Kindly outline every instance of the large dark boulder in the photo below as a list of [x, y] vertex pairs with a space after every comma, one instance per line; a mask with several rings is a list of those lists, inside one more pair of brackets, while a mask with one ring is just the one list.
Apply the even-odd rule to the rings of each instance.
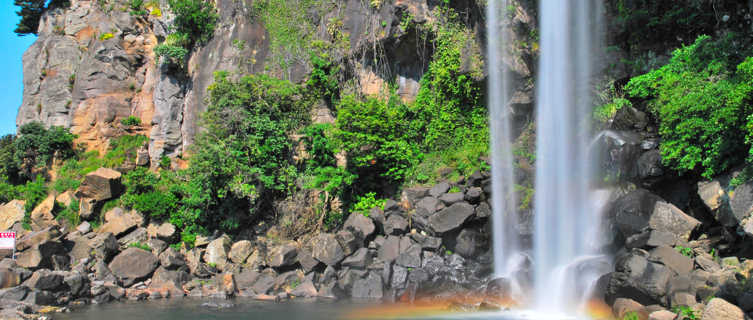
[[665, 202], [658, 196], [644, 189], [637, 189], [619, 198], [613, 205], [609, 215], [613, 224], [625, 239], [642, 232], [647, 228], [654, 230], [665, 232], [675, 235], [679, 239], [685, 241], [689, 239], [691, 233], [701, 222], [686, 214], [672, 204]]
[[609, 279], [606, 290], [605, 297], [608, 303], [611, 304], [618, 298], [627, 298], [632, 299], [644, 305], [660, 304], [666, 301], [664, 298], [667, 292], [668, 283], [673, 276], [674, 272], [667, 267], [659, 263], [650, 262], [645, 255], [637, 253], [629, 253], [617, 259], [615, 267], [616, 272], [611, 273]]
[[109, 268], [112, 273], [124, 287], [130, 286], [133, 283], [147, 279], [155, 270], [158, 266], [160, 262], [152, 253], [138, 248], [129, 248], [117, 255], [109, 265]]
[[271, 267], [279, 268], [281, 267], [290, 266], [296, 263], [297, 261], [298, 248], [291, 244], [284, 244], [275, 247], [271, 249], [268, 255], [268, 265]]
[[319, 261], [329, 266], [335, 266], [346, 257], [343, 249], [333, 234], [326, 233], [322, 233], [313, 239], [312, 246], [312, 256]]
[[474, 208], [470, 204], [463, 202], [456, 203], [430, 216], [428, 220], [429, 225], [434, 232], [438, 234], [443, 234], [460, 228], [466, 220], [467, 221], [474, 213]]
[[353, 284], [352, 289], [352, 298], [373, 299], [381, 299], [383, 296], [383, 289], [382, 278], [377, 274], [371, 271], [366, 278], [356, 280]]
[[374, 233], [376, 228], [372, 219], [361, 214], [357, 212], [353, 212], [348, 218], [345, 222], [343, 228], [352, 232], [357, 235], [363, 239], [367, 239]]
[[86, 175], [82, 184], [76, 192], [76, 197], [80, 199], [84, 198], [93, 199], [96, 201], [104, 201], [118, 196], [123, 191], [123, 187], [121, 181], [121, 173], [112, 169], [104, 168], [100, 168]]

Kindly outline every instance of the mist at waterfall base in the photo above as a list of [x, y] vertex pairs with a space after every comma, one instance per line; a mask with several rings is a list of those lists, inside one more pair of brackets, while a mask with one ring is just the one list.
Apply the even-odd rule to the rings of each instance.
[[[599, 253], [600, 210], [608, 196], [608, 192], [593, 189], [594, 166], [590, 123], [592, 108], [590, 87], [599, 44], [602, 21], [600, 2], [589, 0], [573, 1], [539, 1], [540, 50], [536, 97], [536, 149], [533, 248], [521, 248], [517, 236], [518, 215], [514, 187], [514, 160], [511, 153], [513, 141], [511, 130], [512, 109], [508, 105], [511, 90], [515, 85], [504, 65], [508, 62], [505, 26], [509, 25], [509, 16], [503, 13], [502, 8], [507, 8], [507, 1], [488, 1], [487, 6], [487, 24], [489, 75], [489, 101], [492, 165], [493, 241], [495, 276], [511, 280], [513, 292], [523, 306], [545, 314], [572, 315], [581, 314], [598, 278], [609, 271], [611, 266], [608, 257]], [[531, 257], [533, 288], [517, 287], [521, 257]]]

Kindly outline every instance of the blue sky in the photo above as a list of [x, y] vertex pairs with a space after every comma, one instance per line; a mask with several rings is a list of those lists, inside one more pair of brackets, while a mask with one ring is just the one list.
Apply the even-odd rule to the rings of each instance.
[[0, 77], [0, 103], [2, 104], [0, 108], [0, 135], [4, 135], [10, 133], [15, 133], [16, 130], [15, 121], [18, 109], [22, 101], [23, 84], [22, 63], [22, 56], [25, 50], [33, 43], [36, 38], [33, 34], [22, 37], [17, 36], [13, 31], [20, 18], [14, 13], [17, 9], [10, 0], [5, 0], [0, 10], [0, 54], [0, 61], [2, 61], [2, 70], [3, 76]]

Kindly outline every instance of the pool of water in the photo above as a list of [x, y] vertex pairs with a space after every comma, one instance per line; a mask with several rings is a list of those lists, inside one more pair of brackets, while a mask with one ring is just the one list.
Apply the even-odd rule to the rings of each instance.
[[487, 313], [448, 313], [431, 309], [391, 306], [357, 302], [297, 301], [278, 303], [239, 299], [231, 300], [213, 300], [184, 298], [143, 302], [126, 302], [87, 306], [76, 309], [68, 313], [54, 315], [53, 319], [102, 319], [113, 320], [136, 319], [169, 320], [220, 319], [249, 319], [254, 320], [283, 319], [330, 320], [341, 319], [345, 320], [368, 319], [482, 319], [493, 319], [516, 320], [533, 319], [523, 314]]
[[349, 301], [306, 301], [300, 300], [278, 303], [242, 299], [228, 300], [214, 300], [183, 298], [164, 300], [114, 303], [81, 307], [68, 313], [54, 315], [53, 319], [105, 319], [110, 320], [143, 319], [160, 320], [231, 319], [270, 320], [268, 319], [345, 320], [368, 319], [420, 319], [424, 320], [455, 319], [500, 320], [520, 320], [577, 319], [574, 317], [565, 317], [561, 315], [549, 315], [524, 311], [518, 312], [476, 312], [470, 313], [450, 312], [443, 308], [389, 305]]

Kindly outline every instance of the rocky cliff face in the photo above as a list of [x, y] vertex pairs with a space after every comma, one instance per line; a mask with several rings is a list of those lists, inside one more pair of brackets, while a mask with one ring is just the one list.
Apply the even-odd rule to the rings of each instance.
[[[200, 127], [200, 115], [206, 108], [207, 88], [213, 81], [214, 71], [225, 70], [239, 74], [264, 73], [294, 81], [303, 81], [311, 68], [307, 56], [286, 57], [289, 62], [283, 69], [277, 62], [270, 44], [271, 35], [260, 19], [253, 14], [253, 1], [216, 0], [215, 5], [220, 18], [213, 36], [208, 42], [192, 51], [185, 70], [177, 72], [154, 57], [153, 49], [168, 33], [172, 17], [165, 0], [160, 3], [161, 10], [145, 16], [131, 15], [124, 0], [72, 0], [69, 8], [47, 11], [41, 21], [37, 40], [24, 55], [24, 95], [17, 119], [17, 126], [34, 121], [66, 127], [79, 136], [78, 142], [90, 149], [104, 151], [110, 138], [125, 134], [143, 134], [151, 137], [148, 148], [153, 164], [164, 155], [174, 157], [186, 151]], [[434, 0], [401, 0], [377, 6], [358, 0], [342, 2], [323, 2], [312, 12], [307, 12], [306, 23], [310, 24], [313, 39], [338, 47], [332, 55], [346, 72], [342, 83], [350, 82], [356, 92], [373, 95], [385, 93], [394, 82], [399, 93], [406, 102], [415, 99], [421, 77], [426, 70], [433, 51], [430, 34], [421, 29], [436, 22]], [[474, 0], [453, 4], [464, 15], [472, 32], [464, 54], [466, 71], [476, 68], [483, 78], [483, 9]], [[534, 49], [518, 48], [516, 58], [508, 64], [523, 78], [530, 78]], [[535, 22], [529, 9], [522, 5], [516, 14], [512, 33], [527, 36]], [[142, 124], [136, 127], [122, 126], [120, 120], [130, 116], [141, 118]], [[409, 16], [416, 27], [400, 25]], [[523, 101], [530, 106], [530, 98]]]

